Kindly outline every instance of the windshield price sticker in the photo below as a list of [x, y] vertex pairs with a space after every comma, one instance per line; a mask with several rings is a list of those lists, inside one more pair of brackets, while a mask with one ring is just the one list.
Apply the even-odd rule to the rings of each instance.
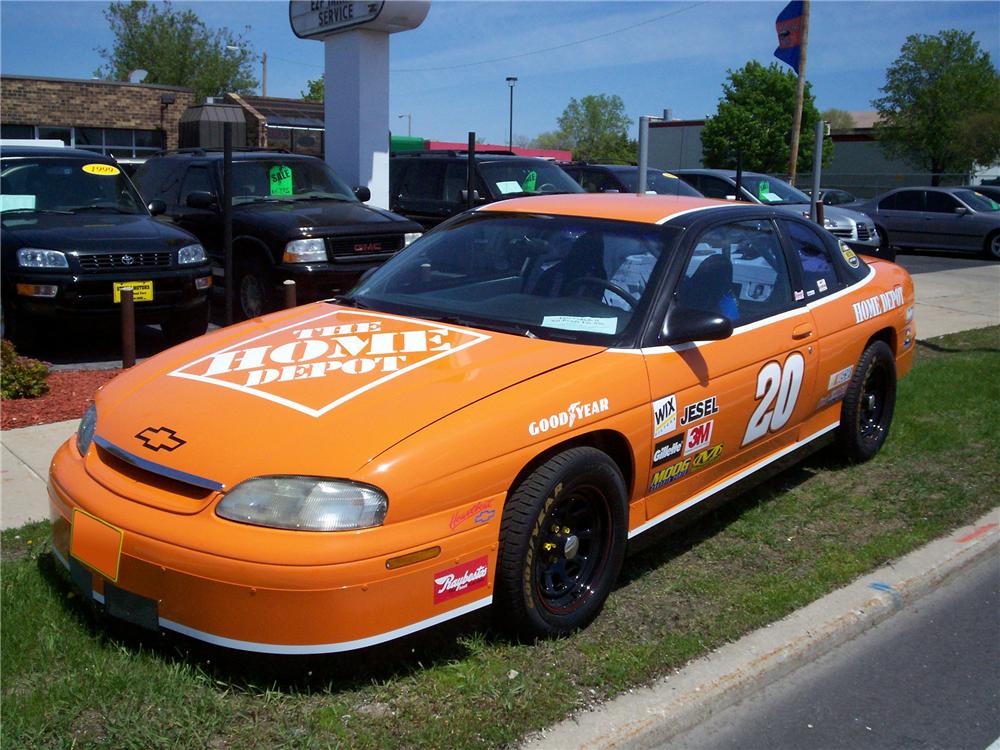
[[558, 328], [565, 330], [570, 330], [610, 334], [616, 333], [618, 322], [617, 318], [604, 318], [569, 316], [544, 316], [541, 325], [545, 327]]
[[81, 167], [82, 171], [91, 174], [103, 176], [114, 176], [120, 174], [120, 170], [116, 167], [108, 164], [90, 163], [91, 164], [86, 164]]
[[497, 189], [503, 194], [507, 194], [524, 192], [520, 184], [516, 181], [502, 181], [496, 183]]
[[269, 169], [270, 195], [289, 196], [293, 195], [292, 174], [291, 169], [286, 166], [277, 165]]

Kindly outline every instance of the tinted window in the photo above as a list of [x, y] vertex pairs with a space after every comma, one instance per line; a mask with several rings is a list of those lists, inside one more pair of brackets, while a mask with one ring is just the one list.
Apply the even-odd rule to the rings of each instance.
[[978, 191], [966, 190], [955, 191], [955, 195], [962, 199], [965, 203], [976, 211], [993, 212], [1000, 210], [1000, 205], [988, 196]]
[[184, 172], [183, 165], [173, 160], [153, 158], [147, 161], [139, 167], [135, 175], [135, 182], [145, 200], [150, 201], [156, 199], [162, 200], [169, 206], [176, 206], [178, 201], [180, 182]]
[[189, 168], [184, 178], [180, 192], [180, 204], [185, 206], [187, 197], [192, 192], [200, 191], [205, 192], [215, 192], [207, 167], [204, 165], [197, 165]]
[[721, 314], [731, 319], [736, 327], [787, 310], [793, 302], [787, 267], [779, 239], [772, 223], [764, 220], [740, 222], [714, 227], [704, 232], [698, 239], [691, 258], [675, 294], [675, 300], [682, 306]]
[[326, 163], [318, 159], [293, 158], [285, 159], [276, 157], [234, 161], [232, 179], [234, 205], [250, 202], [266, 201], [329, 200], [356, 201], [353, 192], [333, 171]]
[[77, 158], [28, 158], [5, 158], [0, 169], [0, 208], [4, 213], [41, 211], [146, 214], [142, 201], [125, 175], [115, 166], [96, 161], [92, 162]]
[[776, 205], [810, 203], [809, 196], [795, 188], [791, 185], [779, 179], [765, 175], [742, 175], [742, 186], [746, 190], [760, 202], [767, 205]]
[[[695, 197], [702, 197], [700, 193], [685, 182], [670, 174], [650, 168], [647, 172], [647, 183], [646, 188], [647, 192], [651, 191], [663, 195], [681, 195]], [[637, 168], [629, 170], [617, 170], [617, 176], [624, 184], [627, 191], [634, 192], [637, 188], [638, 172]]]
[[722, 179], [716, 177], [704, 175], [700, 175], [696, 187], [705, 197], [721, 199], [725, 200], [729, 196], [735, 195], [735, 186]]
[[806, 301], [822, 296], [838, 289], [841, 285], [828, 249], [817, 231], [806, 225], [795, 222], [782, 222], [787, 230], [792, 245], [800, 261], [803, 277], [803, 290]]
[[942, 213], [954, 213], [955, 209], [960, 207], [960, 203], [953, 197], [945, 193], [933, 191], [929, 191], [925, 193], [926, 199], [926, 205], [925, 210], [929, 212]]
[[880, 202], [879, 207], [882, 209], [887, 209], [907, 211], [923, 211], [923, 195], [922, 191], [910, 190], [904, 190], [896, 193]]
[[397, 195], [406, 200], [428, 200], [441, 201], [443, 192], [443, 185], [446, 163], [442, 161], [418, 160], [409, 161], [408, 167], [402, 176], [396, 191]]

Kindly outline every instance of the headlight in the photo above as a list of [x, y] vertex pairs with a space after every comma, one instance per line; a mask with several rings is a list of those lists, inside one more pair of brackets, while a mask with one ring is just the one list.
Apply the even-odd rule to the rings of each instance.
[[96, 426], [97, 414], [95, 405], [91, 404], [81, 421], [77, 433], [77, 446], [81, 455], [86, 456], [92, 442]]
[[20, 248], [17, 253], [18, 264], [23, 267], [40, 268], [68, 268], [68, 264], [66, 256], [63, 252], [58, 251], [32, 248]]
[[335, 531], [361, 529], [382, 525], [387, 511], [388, 499], [382, 491], [372, 486], [345, 480], [298, 476], [274, 476], [251, 479], [241, 483], [228, 492], [218, 505], [216, 511], [219, 516], [238, 522], [274, 528], [319, 531]]
[[417, 239], [422, 236], [422, 232], [414, 232], [410, 233], [404, 233], [404, 247], [408, 246]]
[[327, 257], [324, 239], [303, 239], [289, 242], [284, 249], [283, 262], [319, 262], [326, 261]]
[[187, 264], [200, 263], [205, 261], [207, 257], [204, 247], [200, 244], [193, 244], [178, 249], [178, 264]]
[[824, 217], [824, 228], [831, 229], [837, 227], [836, 222]]

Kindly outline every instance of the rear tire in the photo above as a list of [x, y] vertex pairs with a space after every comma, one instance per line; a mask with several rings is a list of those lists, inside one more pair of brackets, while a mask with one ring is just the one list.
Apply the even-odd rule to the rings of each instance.
[[209, 321], [209, 307], [208, 302], [191, 310], [175, 314], [161, 322], [161, 328], [166, 338], [172, 346], [202, 335], [206, 332]]
[[621, 570], [626, 542], [626, 487], [618, 467], [606, 454], [592, 447], [577, 447], [559, 453], [534, 470], [512, 493], [504, 508], [499, 537], [499, 550], [494, 591], [494, 611], [499, 625], [525, 639], [565, 635], [589, 624], [599, 613]]
[[860, 463], [868, 460], [878, 453], [888, 434], [894, 410], [897, 384], [895, 362], [891, 349], [884, 341], [877, 340], [870, 343], [863, 353], [848, 385], [841, 407], [841, 420], [837, 438], [839, 451], [847, 461]]
[[984, 243], [983, 255], [988, 259], [993, 260], [1000, 260], [1000, 232], [995, 232], [987, 237]]

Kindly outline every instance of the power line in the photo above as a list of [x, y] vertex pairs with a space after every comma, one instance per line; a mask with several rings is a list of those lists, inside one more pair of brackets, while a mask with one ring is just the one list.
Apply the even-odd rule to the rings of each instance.
[[432, 72], [465, 68], [506, 61], [557, 50], [600, 39], [647, 25], [687, 11], [704, 4], [704, 2], [697, 2], [688, 6], [627, 26], [582, 39], [554, 46], [512, 55], [473, 62], [452, 65], [418, 68], [399, 68], [389, 69], [393, 73]]

